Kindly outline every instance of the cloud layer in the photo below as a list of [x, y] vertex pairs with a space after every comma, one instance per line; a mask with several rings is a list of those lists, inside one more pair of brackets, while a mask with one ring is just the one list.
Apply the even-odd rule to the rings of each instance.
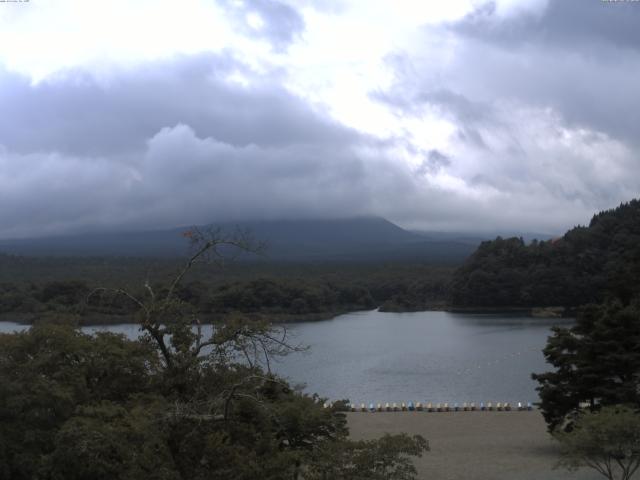
[[[117, 228], [152, 228], [234, 219], [324, 217], [379, 214], [408, 227], [438, 230], [522, 230], [555, 233], [584, 221], [595, 211], [638, 196], [640, 189], [640, 86], [640, 58], [640, 5], [594, 1], [458, 2], [451, 11], [411, 12], [411, 6], [333, 2], [325, 5], [221, 0], [215, 8], [196, 11], [231, 28], [214, 41], [203, 35], [188, 43], [177, 43], [174, 50], [132, 58], [114, 53], [89, 61], [84, 49], [77, 57], [62, 56], [58, 65], [26, 56], [21, 60], [0, 50], [0, 238]], [[43, 11], [13, 12], [11, 38], [31, 38], [28, 25], [42, 22]], [[387, 18], [391, 35], [380, 43], [375, 30]]]

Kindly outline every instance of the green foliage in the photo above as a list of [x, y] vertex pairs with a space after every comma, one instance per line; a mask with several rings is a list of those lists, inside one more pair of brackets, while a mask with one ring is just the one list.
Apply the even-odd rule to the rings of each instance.
[[570, 432], [555, 432], [554, 437], [561, 443], [563, 455], [560, 465], [572, 471], [582, 466], [587, 466], [594, 469], [610, 480], [617, 478], [621, 480], [629, 480], [640, 467], [640, 413], [635, 409], [623, 406], [607, 406], [596, 412], [583, 412], [577, 418]]
[[556, 306], [575, 307], [588, 303], [602, 301], [608, 296], [622, 299], [626, 303], [640, 292], [640, 200], [634, 200], [611, 210], [602, 212], [594, 216], [588, 227], [577, 227], [569, 231], [561, 238], [543, 242], [534, 241], [527, 246], [521, 238], [503, 239], [499, 237], [492, 242], [483, 242], [474, 254], [456, 271], [452, 284], [452, 301], [454, 306], [481, 307], [517, 307]]
[[428, 442], [420, 435], [410, 436], [406, 434], [394, 435], [386, 434], [378, 440], [368, 441], [355, 441], [325, 442], [314, 452], [314, 459], [304, 475], [307, 480], [413, 480], [417, 472], [410, 457], [421, 457], [424, 452], [429, 451]]
[[151, 391], [153, 377], [157, 371], [157, 358], [153, 350], [143, 343], [126, 341], [122, 336], [106, 333], [90, 337], [67, 326], [46, 325], [34, 327], [27, 332], [0, 336], [0, 434], [8, 473], [2, 478], [38, 478], [39, 473], [55, 450], [60, 429], [76, 415], [78, 407], [99, 402], [123, 402], [133, 395]]
[[600, 405], [631, 404], [640, 405], [640, 308], [636, 303], [625, 307], [619, 302], [613, 302], [603, 305], [591, 305], [584, 308], [578, 316], [576, 324], [570, 328], [555, 327], [543, 354], [556, 371], [532, 375], [539, 382], [540, 406], [551, 431], [563, 426], [571, 426], [571, 422], [580, 411], [580, 402], [589, 403], [594, 410]]
[[223, 312], [237, 311], [245, 313], [294, 313], [298, 314], [315, 313], [326, 311], [355, 310], [372, 309], [375, 305], [374, 301], [367, 289], [358, 285], [342, 285], [329, 282], [313, 282], [297, 280], [280, 280], [263, 278], [250, 281], [224, 285], [213, 291], [207, 306], [212, 312]]
[[[345, 415], [336, 409], [323, 409], [321, 399], [295, 392], [282, 380], [258, 368], [228, 361], [226, 346], [236, 337], [227, 332], [217, 338], [219, 348], [200, 358], [189, 361], [174, 349], [171, 367], [146, 341], [131, 341], [114, 334], [85, 335], [68, 326], [38, 325], [23, 333], [0, 335], [0, 478], [16, 480], [44, 478], [61, 479], [224, 479], [289, 478], [305, 469], [316, 469], [313, 451], [332, 442], [339, 442], [340, 448], [355, 449], [359, 463], [383, 459], [400, 474], [386, 478], [411, 478], [408, 457], [412, 451], [405, 441], [397, 451], [376, 442], [361, 444], [348, 442]], [[366, 458], [365, 450], [378, 448]]]
[[[137, 296], [126, 290], [103, 288], [98, 293], [121, 296], [137, 308], [136, 316], [144, 335], [136, 342], [114, 334], [85, 335], [69, 325], [39, 324], [22, 333], [0, 335], [0, 480], [136, 480], [142, 478], [158, 480], [271, 480], [308, 478], [307, 472], [321, 472], [328, 466], [347, 473], [355, 466], [358, 477], [405, 480], [416, 478], [409, 457], [421, 454], [427, 446], [423, 438], [385, 437], [379, 441], [349, 442], [343, 405], [324, 409], [322, 399], [298, 392], [269, 371], [270, 358], [298, 349], [288, 343], [285, 332], [263, 322], [249, 322], [237, 315], [214, 327], [211, 338], [203, 337], [194, 307], [181, 295], [180, 282], [196, 261], [224, 244], [249, 249], [242, 239], [202, 236], [196, 231], [196, 251], [167, 287], [158, 288], [145, 284], [146, 296]], [[68, 298], [80, 285], [55, 285], [46, 299]]]
[[[225, 277], [211, 269], [206, 270], [195, 264], [190, 273], [191, 281], [176, 286], [174, 295], [203, 319], [218, 320], [234, 312], [281, 321], [320, 319], [351, 311], [372, 309], [380, 305], [387, 311], [410, 311], [441, 306], [447, 302], [451, 268], [409, 264], [361, 265], [334, 265], [258, 264], [245, 263], [225, 267]], [[139, 306], [128, 297], [108, 295], [94, 291], [97, 285], [117, 289], [127, 285], [126, 290], [137, 297], [144, 296], [146, 290], [136, 283], [152, 274], [150, 283], [159, 295], [171, 279], [170, 273], [179, 267], [175, 262], [128, 259], [59, 258], [47, 259], [0, 256], [0, 279], [10, 280], [0, 284], [0, 313], [11, 319], [25, 318], [32, 322], [53, 320], [59, 323], [67, 314], [70, 324], [127, 322], [138, 312]]]

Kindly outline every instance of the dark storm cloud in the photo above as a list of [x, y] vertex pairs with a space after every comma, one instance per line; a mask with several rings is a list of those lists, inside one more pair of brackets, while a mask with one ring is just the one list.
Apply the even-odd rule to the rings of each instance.
[[436, 173], [442, 169], [451, 165], [451, 158], [436, 149], [431, 149], [423, 155], [423, 159], [418, 168], [416, 173], [423, 175]]
[[340, 149], [330, 144], [297, 144], [265, 147], [256, 145], [236, 146], [207, 137], [198, 137], [188, 125], [180, 124], [160, 130], [148, 140], [143, 150], [117, 162], [111, 157], [84, 157], [55, 154], [17, 154], [0, 149], [0, 183], [10, 186], [0, 191], [0, 219], [3, 237], [90, 230], [100, 227], [142, 229], [226, 220], [273, 218], [339, 217], [380, 212], [379, 205], [390, 205], [391, 198], [403, 203], [402, 196], [414, 197], [417, 192], [410, 173], [400, 168], [385, 156], [369, 151], [357, 142]]
[[[7, 113], [0, 118], [0, 237], [88, 230], [102, 227], [151, 228], [230, 219], [342, 216], [375, 213], [395, 195], [415, 195], [412, 172], [395, 163], [374, 140], [338, 124], [267, 77], [256, 78], [249, 68], [227, 56], [201, 55], [151, 63], [98, 80], [80, 70], [70, 71], [33, 86], [21, 76], [4, 72], [0, 108]], [[239, 71], [249, 83], [245, 86], [233, 82], [228, 76]]]
[[[266, 39], [271, 43], [274, 49], [280, 51], [285, 50], [304, 29], [304, 21], [301, 15], [291, 6], [276, 0], [246, 0], [239, 2], [232, 0], [217, 0], [230, 13], [237, 28], [250, 37]], [[258, 14], [263, 23], [260, 28], [256, 28], [249, 24], [247, 16], [251, 14]]]
[[547, 7], [538, 15], [535, 11], [515, 16], [506, 21], [497, 18], [497, 10], [495, 2], [489, 2], [482, 5], [463, 19], [450, 26], [454, 31], [480, 39], [499, 43], [506, 46], [518, 46], [523, 43], [538, 42], [553, 44], [562, 48], [578, 48], [597, 53], [597, 43], [603, 43], [625, 48], [640, 49], [640, 9], [637, 2], [627, 1], [579, 0], [550, 0]]
[[[240, 62], [227, 55], [216, 56], [207, 54], [151, 63], [98, 80], [80, 71], [69, 71], [32, 86], [27, 78], [0, 70], [0, 105], [4, 114], [0, 116], [0, 144], [16, 152], [49, 151], [82, 155], [93, 155], [121, 153], [142, 148], [146, 140], [164, 127], [183, 123], [192, 127], [198, 135], [212, 138], [235, 145], [277, 146], [301, 143], [329, 143], [343, 146], [355, 133], [319, 115], [312, 114], [306, 104], [286, 91], [275, 79], [253, 73]], [[229, 81], [228, 77], [235, 73], [243, 75], [250, 84], [245, 86]]]
[[469, 78], [476, 86], [458, 76], [453, 82], [465, 86], [463, 93], [491, 100], [496, 97], [516, 99], [525, 103], [542, 107], [550, 106], [558, 111], [569, 125], [595, 129], [640, 146], [640, 89], [638, 80], [640, 71], [640, 2], [606, 2], [599, 0], [550, 0], [546, 8], [537, 14], [528, 13], [505, 18], [497, 18], [495, 5], [490, 2], [462, 20], [449, 26], [448, 30], [463, 38], [463, 46], [457, 60], [460, 70], [458, 74], [474, 72]]

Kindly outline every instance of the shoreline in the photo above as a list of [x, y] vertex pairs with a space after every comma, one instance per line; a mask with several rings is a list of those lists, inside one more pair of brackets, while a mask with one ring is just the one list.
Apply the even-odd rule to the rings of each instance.
[[[330, 320], [342, 315], [353, 313], [373, 311], [377, 310], [384, 313], [446, 312], [459, 314], [486, 315], [514, 314], [532, 318], [551, 319], [573, 318], [576, 310], [563, 307], [534, 307], [530, 308], [516, 307], [453, 307], [446, 304], [430, 307], [418, 309], [390, 310], [383, 310], [379, 307], [369, 310], [343, 310], [300, 314], [278, 313], [261, 313], [257, 312], [241, 314], [252, 320], [263, 320], [279, 324], [289, 324]], [[66, 317], [70, 321], [77, 320], [76, 325], [81, 326], [99, 326], [136, 323], [133, 315], [102, 314], [93, 312], [84, 315], [72, 313], [60, 312], [60, 317]], [[55, 312], [32, 313], [16, 312], [5, 312], [0, 314], [0, 322], [11, 322], [23, 325], [32, 325], [42, 320], [47, 321], [54, 316]], [[200, 316], [205, 323], [218, 323], [224, 319], [225, 314], [209, 314]]]

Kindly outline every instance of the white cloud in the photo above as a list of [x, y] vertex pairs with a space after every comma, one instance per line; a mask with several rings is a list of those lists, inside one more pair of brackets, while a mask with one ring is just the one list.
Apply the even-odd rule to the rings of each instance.
[[88, 67], [98, 74], [107, 72], [113, 67], [132, 65], [140, 62], [169, 57], [176, 54], [192, 54], [204, 51], [218, 52], [237, 42], [237, 48], [247, 48], [252, 45], [236, 36], [216, 3], [203, 0], [142, 0], [131, 2], [124, 0], [96, 1], [76, 0], [61, 0], [53, 2], [34, 2], [2, 6], [12, 10], [12, 14], [0, 19], [0, 61], [12, 70], [31, 76], [37, 82], [60, 70], [83, 66]]

